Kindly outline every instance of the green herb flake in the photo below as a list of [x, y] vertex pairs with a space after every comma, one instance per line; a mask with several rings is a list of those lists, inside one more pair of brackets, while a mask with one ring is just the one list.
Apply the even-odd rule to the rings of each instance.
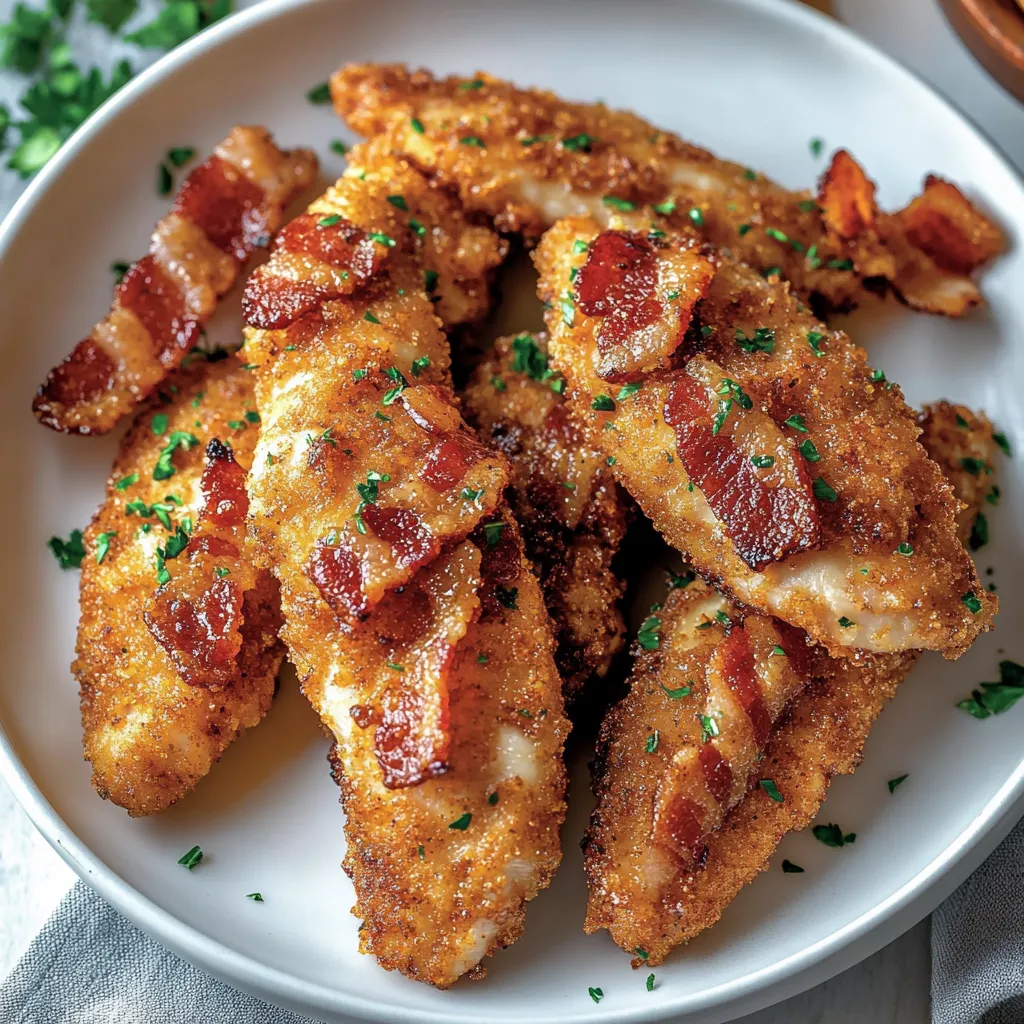
[[801, 200], [797, 205], [799, 210], [806, 213], [813, 212], [818, 210], [818, 204], [813, 200]]
[[782, 863], [782, 869], [783, 873], [804, 873], [805, 869], [785, 858]]
[[564, 149], [575, 152], [583, 152], [590, 153], [592, 146], [600, 140], [583, 132], [579, 134], [562, 140], [561, 144]]
[[988, 543], [990, 539], [989, 528], [987, 517], [983, 514], [979, 513], [972, 525], [971, 532], [969, 539], [969, 546], [972, 551], [977, 551]]
[[190, 870], [200, 863], [203, 858], [203, 852], [197, 844], [184, 854], [177, 862], [179, 865], [183, 865]]
[[531, 146], [539, 143], [551, 141], [553, 136], [549, 134], [543, 134], [541, 135], [525, 137], [520, 140], [520, 144], [523, 146]]
[[425, 129], [421, 120], [415, 117], [410, 119], [410, 128], [416, 133], [421, 135], [425, 133]]
[[815, 330], [807, 332], [806, 338], [812, 350], [817, 357], [822, 357], [826, 354], [821, 350], [820, 346], [825, 337], [824, 334]]
[[962, 602], [972, 614], [978, 614], [982, 608], [982, 603], [973, 592], [970, 591], [963, 594], [961, 598]]
[[386, 667], [394, 671], [401, 673], [405, 671], [404, 666], [391, 661], [386, 661]]
[[499, 794], [497, 790], [490, 793], [487, 798], [488, 805], [495, 806], [499, 801]]
[[774, 456], [766, 455], [755, 455], [750, 458], [751, 463], [758, 468], [769, 468], [773, 466], [775, 461]]
[[602, 198], [604, 205], [622, 212], [628, 212], [636, 209], [636, 204], [628, 200], [611, 195], [607, 195]]
[[755, 329], [753, 336], [747, 336], [742, 329], [737, 329], [734, 336], [737, 345], [744, 351], [749, 352], [762, 351], [768, 353], [773, 351], [775, 343], [775, 329], [760, 327]]
[[909, 774], [903, 774], [901, 776], [888, 780], [887, 784], [890, 794], [894, 793], [897, 787], [901, 785], [909, 776]]
[[186, 451], [199, 444], [199, 439], [192, 433], [181, 431], [175, 431], [170, 434], [166, 445], [159, 454], [152, 476], [156, 480], [163, 480], [172, 477], [176, 471], [172, 461], [174, 453], [180, 448]]
[[385, 233], [377, 231], [373, 231], [368, 233], [367, 237], [373, 241], [393, 249], [396, 245], [396, 240]]
[[417, 846], [417, 855], [421, 861], [425, 861], [425, 847], [421, 844]]
[[856, 833], [844, 833], [837, 824], [830, 823], [826, 825], [815, 825], [812, 830], [814, 837], [828, 847], [838, 848], [856, 842]]
[[615, 402], [610, 395], [602, 393], [595, 396], [591, 403], [591, 408], [596, 411], [614, 411], [616, 407]]
[[1000, 432], [995, 432], [992, 436], [994, 441], [1007, 457], [1012, 457], [1012, 447], [1006, 435]]
[[222, 579], [230, 575], [230, 570], [224, 567], [218, 566], [214, 570], [215, 574], [218, 579]]
[[824, 141], [819, 137], [814, 137], [809, 142], [809, 148], [812, 155], [816, 158], [820, 157], [824, 148]]
[[345, 156], [348, 151], [348, 145], [340, 139], [334, 139], [329, 144], [330, 150], [334, 153], [341, 156]]
[[957, 703], [957, 707], [980, 719], [984, 719], [996, 714], [1000, 714], [1010, 709], [1024, 694], [1024, 666], [1010, 660], [1002, 660], [999, 664], [1000, 681], [996, 682], [982, 682], [972, 693], [971, 697]]
[[749, 223], [744, 223], [738, 226], [737, 232], [740, 238], [744, 236], [752, 229], [753, 225]]
[[518, 588], [514, 587], [506, 587], [500, 584], [495, 586], [495, 596], [500, 603], [505, 607], [511, 610], [518, 610], [517, 602], [518, 594]]
[[650, 973], [646, 979], [646, 990], [649, 992], [654, 990], [655, 984], [655, 973]]
[[157, 180], [157, 190], [159, 195], [163, 197], [169, 196], [173, 190], [173, 178], [171, 172], [164, 163], [158, 165]]
[[660, 638], [659, 633], [662, 626], [662, 620], [655, 615], [651, 615], [643, 623], [637, 635], [637, 641], [644, 650], [650, 651], [658, 649], [660, 642]]
[[700, 208], [695, 206], [689, 209], [688, 214], [689, 219], [696, 227], [700, 228], [705, 226], [705, 220], [703, 212]]
[[780, 656], [784, 657], [787, 656], [785, 649], [779, 645], [774, 645], [772, 650], [769, 656]]
[[363, 319], [368, 322], [379, 325], [381, 322], [370, 310], [366, 310]]
[[306, 94], [306, 98], [311, 104], [318, 105], [325, 105], [331, 101], [329, 82], [325, 81], [311, 88]]
[[588, 987], [588, 993], [595, 1004], [599, 1003], [604, 996], [602, 989], [598, 987]]
[[843, 260], [835, 259], [829, 260], [826, 266], [830, 269], [847, 271], [851, 271], [855, 268], [852, 260], [848, 258]]
[[83, 534], [81, 530], [76, 529], [71, 531], [68, 541], [54, 535], [48, 542], [48, 546], [62, 569], [77, 569], [81, 567], [81, 563], [86, 553], [83, 541]]
[[963, 457], [960, 461], [961, 467], [972, 476], [979, 476], [983, 471], [987, 474], [991, 474], [992, 471], [985, 461], [972, 457]]
[[487, 144], [478, 136], [468, 135], [460, 138], [459, 142], [463, 145], [485, 149]]
[[802, 433], [809, 433], [803, 417], [799, 414], [793, 414], [784, 421], [784, 425], [788, 426]]
[[716, 718], [712, 715], [700, 715], [702, 733], [701, 738], [702, 743], [706, 743], [711, 739], [720, 735], [720, 730]]
[[479, 78], [460, 83], [458, 88], [463, 91], [478, 90], [484, 87], [484, 82]]
[[670, 215], [676, 210], [677, 204], [675, 200], [671, 198], [660, 203], [652, 205], [652, 209], [657, 213], [663, 215]]
[[780, 803], [785, 801], [775, 782], [770, 779], [761, 779], [759, 784], [767, 795], [773, 802]]
[[506, 524], [502, 521], [494, 521], [481, 525], [483, 530], [487, 547], [492, 548], [498, 544]]
[[462, 500], [471, 501], [476, 501], [483, 496], [485, 492], [485, 488], [475, 489], [467, 487], [463, 487], [460, 492], [460, 496]]
[[657, 751], [659, 745], [660, 739], [659, 731], [656, 728], [653, 733], [648, 736], [645, 743], [645, 748], [647, 753], [653, 753]]
[[483, 653], [479, 653], [477, 657], [477, 662], [480, 664], [484, 664], [488, 663], [489, 659], [487, 655]]
[[769, 237], [780, 242], [785, 243], [789, 242], [789, 239], [787, 235], [779, 229], [772, 227], [765, 227], [765, 234]]
[[111, 540], [117, 536], [117, 531], [106, 531], [101, 533], [97, 536], [96, 545], [96, 563], [101, 564], [104, 560], [110, 549]]
[[465, 812], [460, 816], [449, 824], [448, 827], [451, 830], [465, 831], [468, 827], [472, 819], [472, 814], [469, 812]]
[[342, 219], [340, 215], [336, 214], [331, 214], [320, 218], [317, 222], [317, 228], [327, 228], [337, 225]]
[[814, 463], [820, 461], [821, 457], [812, 440], [808, 438], [799, 445], [798, 449], [803, 457], [810, 462]]
[[896, 553], [905, 557], [910, 557], [914, 552], [913, 546], [906, 542], [901, 542], [896, 549]]
[[507, 385], [502, 378], [496, 375], [492, 375], [490, 379], [490, 383], [495, 390], [499, 392], [503, 392], [507, 391]]
[[174, 167], [179, 169], [182, 167], [196, 156], [196, 149], [189, 147], [172, 147], [166, 154], [167, 159]]
[[855, 625], [854, 621], [845, 616], [843, 616], [838, 619], [838, 623], [841, 628], [849, 628]]
[[384, 370], [384, 374], [392, 381], [394, 386], [388, 389], [384, 394], [382, 398], [382, 405], [387, 406], [392, 405], [409, 385], [407, 380], [401, 372], [393, 366]]
[[667, 697], [672, 700], [678, 700], [690, 694], [692, 687], [688, 685], [676, 688], [668, 688], [662, 682], [659, 685]]
[[816, 498], [833, 503], [839, 499], [837, 493], [823, 478], [819, 476], [814, 481], [812, 487], [813, 492]]
[[523, 333], [512, 339], [512, 359], [511, 364], [513, 372], [525, 375], [536, 381], [541, 382], [547, 381], [554, 375], [554, 371], [550, 369], [547, 355], [539, 348], [533, 336], [527, 333]]
[[138, 482], [139, 478], [139, 472], [133, 472], [133, 473], [120, 479], [120, 480], [115, 483], [115, 489], [122, 492], [126, 491], [129, 487]]
[[643, 386], [643, 382], [638, 381], [625, 384], [620, 390], [616, 397], [616, 401], [620, 402], [632, 396], [641, 390]]

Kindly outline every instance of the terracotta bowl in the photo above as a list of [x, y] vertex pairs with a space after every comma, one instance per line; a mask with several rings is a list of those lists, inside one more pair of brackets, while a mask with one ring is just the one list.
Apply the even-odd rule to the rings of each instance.
[[1024, 0], [938, 0], [948, 20], [976, 58], [1000, 84], [1020, 100], [1024, 100]]

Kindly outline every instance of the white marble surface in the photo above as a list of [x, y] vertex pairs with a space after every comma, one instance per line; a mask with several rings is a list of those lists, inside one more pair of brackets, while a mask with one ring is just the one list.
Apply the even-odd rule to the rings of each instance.
[[[833, 0], [832, 9], [841, 19], [936, 85], [993, 137], [1018, 166], [1024, 167], [1024, 108], [994, 85], [973, 61], [946, 25], [933, 0]], [[835, 978], [777, 1006], [743, 1018], [741, 1024], [857, 1024], [869, 1020], [877, 1024], [925, 1024], [929, 1018], [929, 932], [927, 920], [872, 957]], [[0, 780], [0, 977], [5, 976], [73, 881], [73, 874], [36, 832], [5, 784]], [[19, 184], [7, 173], [0, 175], [0, 210], [7, 211]], [[0, 77], [0, 100], [10, 98], [16, 84]], [[0, 0], [0, 18], [6, 19], [12, 0]], [[818, 0], [814, 6], [827, 6], [826, 0]], [[112, 54], [97, 62], [106, 65]]]

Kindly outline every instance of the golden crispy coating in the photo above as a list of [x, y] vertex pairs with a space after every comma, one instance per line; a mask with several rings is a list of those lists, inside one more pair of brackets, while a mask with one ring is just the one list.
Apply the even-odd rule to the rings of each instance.
[[983, 413], [944, 400], [924, 405], [918, 417], [922, 430], [921, 443], [952, 485], [955, 496], [963, 505], [957, 517], [957, 531], [960, 541], [975, 550], [988, 541], [987, 519], [983, 515], [984, 506], [998, 504], [1001, 492], [992, 480], [999, 446], [993, 426]]
[[[94, 788], [134, 816], [160, 811], [191, 790], [243, 729], [256, 725], [270, 707], [283, 649], [277, 638], [280, 619], [277, 583], [268, 572], [253, 572], [241, 525], [241, 472], [249, 466], [257, 433], [251, 375], [231, 360], [213, 364], [198, 360], [172, 378], [173, 398], [142, 413], [122, 443], [107, 486], [106, 498], [84, 535], [88, 553], [82, 567], [80, 623], [74, 672], [80, 684], [86, 758], [92, 763]], [[211, 444], [217, 437], [231, 443], [231, 450]], [[220, 456], [208, 461], [203, 454], [209, 445]]]
[[[481, 72], [474, 79], [440, 78], [398, 65], [349, 65], [337, 71], [330, 82], [335, 108], [353, 129], [367, 135], [387, 134], [393, 146], [458, 193], [466, 207], [492, 216], [501, 230], [521, 232], [534, 239], [559, 218], [587, 214], [600, 222], [624, 207], [643, 210], [645, 223], [652, 228], [686, 230], [727, 250], [759, 271], [777, 270], [799, 293], [824, 309], [849, 309], [862, 300], [866, 279], [890, 283], [899, 297], [918, 308], [958, 316], [981, 299], [968, 273], [1005, 247], [1001, 233], [956, 190], [956, 203], [947, 195], [942, 210], [930, 195], [932, 177], [924, 194], [898, 215], [879, 214], [873, 200], [874, 187], [846, 153], [841, 164], [857, 174], [859, 217], [837, 233], [809, 191], [789, 191], [746, 167], [720, 159], [627, 112], [610, 110], [602, 105], [568, 103], [548, 91], [521, 89]], [[922, 216], [942, 230], [920, 230]]]
[[[536, 252], [554, 365], [566, 375], [572, 408], [590, 425], [621, 482], [670, 543], [688, 556], [697, 570], [747, 604], [800, 627], [837, 655], [858, 648], [882, 652], [914, 648], [938, 649], [955, 658], [990, 624], [997, 603], [982, 589], [972, 562], [955, 538], [957, 504], [948, 483], [917, 441], [919, 429], [898, 388], [868, 366], [864, 351], [816, 320], [781, 286], [722, 256], [691, 249], [687, 239], [670, 234], [663, 241], [620, 229], [602, 231], [592, 219], [562, 220], [546, 234]], [[672, 329], [678, 351], [650, 367], [599, 376], [602, 357], [641, 335]], [[706, 285], [709, 260], [715, 271]]]
[[[467, 624], [447, 673], [451, 737], [447, 771], [412, 789], [387, 789], [374, 756], [374, 710], [388, 700], [360, 670], [362, 650], [335, 634], [330, 670], [303, 671], [305, 692], [336, 730], [339, 742], [336, 752], [348, 843], [345, 866], [357, 890], [361, 951], [374, 954], [383, 967], [444, 988], [468, 971], [479, 977], [482, 957], [513, 942], [522, 932], [526, 902], [548, 883], [560, 859], [558, 831], [564, 814], [565, 777], [561, 754], [568, 725], [561, 713], [560, 683], [552, 658], [551, 635], [539, 588], [526, 561], [513, 519], [503, 510], [501, 537], [493, 547], [482, 531], [420, 572], [411, 589], [430, 586], [430, 576], [452, 575], [460, 562], [481, 581], [478, 591], [464, 584], [465, 599], [479, 606], [459, 619]], [[403, 640], [410, 632], [407, 594], [390, 594], [362, 630], [370, 658], [374, 644], [405, 660]], [[330, 623], [320, 619], [320, 626], [329, 637]], [[319, 619], [323, 606], [311, 610]]]
[[[673, 948], [714, 924], [740, 889], [762, 871], [784, 833], [807, 826], [819, 809], [833, 774], [853, 772], [872, 722], [915, 661], [915, 652], [831, 659], [819, 648], [800, 649], [801, 633], [781, 634], [784, 656], [758, 650], [780, 626], [762, 615], [747, 616], [721, 596], [699, 582], [670, 594], [660, 616], [660, 646], [637, 659], [629, 694], [602, 722], [595, 779], [598, 802], [583, 846], [590, 893], [585, 930], [609, 929], [615, 942], [630, 954], [641, 948], [647, 956], [634, 958], [634, 966], [659, 965]], [[765, 705], [772, 705], [773, 673], [795, 655], [804, 684], [787, 687], [790, 712], [766, 742], [754, 742], [753, 732]], [[733, 650], [739, 638], [750, 644], [755, 654], [747, 673], [758, 682], [746, 684]], [[735, 805], [718, 831], [705, 830], [706, 814]], [[722, 627], [722, 612], [732, 625]]]
[[[634, 959], [634, 966], [660, 963], [671, 949], [716, 923], [737, 892], [765, 869], [784, 833], [806, 827], [819, 811], [833, 775], [854, 772], [873, 721], [917, 659], [914, 652], [835, 659], [805, 644], [803, 635], [761, 615], [746, 614], [700, 582], [670, 593], [658, 617], [653, 648], [636, 660], [627, 697], [608, 713], [601, 727], [594, 787], [599, 800], [585, 840], [585, 861], [590, 891], [586, 930], [609, 929], [616, 942], [629, 953], [641, 947], [649, 957]], [[948, 416], [948, 428], [927, 430], [930, 452], [959, 486], [963, 472], [959, 462], [969, 430], [955, 425], [953, 407], [925, 414], [933, 422]], [[760, 699], [773, 721], [786, 703], [788, 708], [766, 744], [756, 742]], [[734, 655], [740, 620], [754, 658], [745, 666]], [[717, 828], [722, 808], [733, 805], [746, 781], [752, 786], [715, 832], [707, 833], [708, 819]], [[961, 406], [959, 414], [980, 434], [983, 420]], [[764, 658], [771, 632], [779, 635], [780, 647]], [[779, 672], [783, 657], [793, 672]], [[692, 759], [696, 745], [700, 770]]]
[[450, 386], [448, 348], [430, 294], [453, 321], [483, 312], [490, 271], [504, 251], [492, 232], [466, 224], [453, 203], [403, 163], [362, 147], [352, 151], [349, 170], [301, 219], [281, 233], [273, 259], [246, 289], [247, 329], [246, 358], [253, 360], [262, 428], [249, 480], [250, 530], [281, 583], [285, 638], [307, 696], [335, 737], [349, 848], [345, 863], [355, 883], [362, 947], [384, 966], [443, 988], [521, 931], [524, 904], [547, 881], [557, 861], [565, 782], [560, 756], [565, 726], [548, 622], [536, 583], [526, 566], [517, 529], [500, 500], [509, 477], [505, 457], [486, 447], [461, 421]]
[[547, 367], [546, 336], [525, 334], [499, 339], [487, 357], [477, 367], [463, 395], [467, 415], [484, 438], [508, 456], [512, 468], [510, 502], [522, 531], [527, 555], [537, 570], [556, 636], [555, 658], [568, 702], [576, 699], [589, 679], [603, 677], [623, 642], [624, 625], [618, 605], [625, 585], [611, 566], [624, 537], [629, 517], [628, 499], [617, 485], [603, 455], [570, 416], [560, 392], [561, 378]]
[[153, 392], [196, 344], [220, 297], [234, 285], [242, 265], [257, 248], [264, 246], [280, 225], [285, 207], [313, 181], [317, 166], [316, 156], [309, 150], [281, 151], [262, 127], [236, 126], [205, 163], [192, 170], [176, 197], [172, 211], [155, 226], [147, 255], [130, 267], [116, 287], [111, 311], [49, 376], [36, 395], [32, 408], [41, 423], [60, 431], [83, 434], [105, 433]]

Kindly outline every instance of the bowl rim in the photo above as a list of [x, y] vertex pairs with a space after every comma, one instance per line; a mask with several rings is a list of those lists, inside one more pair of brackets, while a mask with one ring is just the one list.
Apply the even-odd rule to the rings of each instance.
[[[701, 1014], [705, 1024], [724, 1019], [773, 1004], [831, 977], [881, 948], [929, 913], [986, 858], [1024, 812], [1024, 758], [956, 840], [889, 896], [831, 935], [739, 980], [726, 982], [704, 992], [698, 1003], [683, 1004], [686, 997], [619, 1011], [592, 1006], [578, 1016], [572, 1010], [532, 1017], [533, 1024], [571, 1024], [576, 1021], [656, 1022], [681, 1014]], [[189, 962], [229, 984], [275, 1004], [304, 1013], [350, 1014], [382, 1024], [452, 1024], [451, 1011], [393, 1005], [301, 979], [214, 940], [151, 901], [100, 861], [60, 817], [31, 777], [0, 721], [0, 774], [41, 834], [78, 876], [144, 932]], [[264, 0], [211, 26], [165, 55], [134, 77], [81, 125], [22, 193], [0, 225], [0, 273], [23, 227], [66, 169], [106, 126], [184, 65], [261, 24], [337, 0]], [[819, 34], [887, 74], [897, 76], [961, 120], [993, 158], [1024, 192], [1022, 175], [988, 134], [953, 102], [918, 75], [837, 20], [796, 0], [715, 0], [732, 6], [740, 18], [745, 10], [765, 12], [797, 30]], [[676, 4], [710, 0], [674, 0]]]

